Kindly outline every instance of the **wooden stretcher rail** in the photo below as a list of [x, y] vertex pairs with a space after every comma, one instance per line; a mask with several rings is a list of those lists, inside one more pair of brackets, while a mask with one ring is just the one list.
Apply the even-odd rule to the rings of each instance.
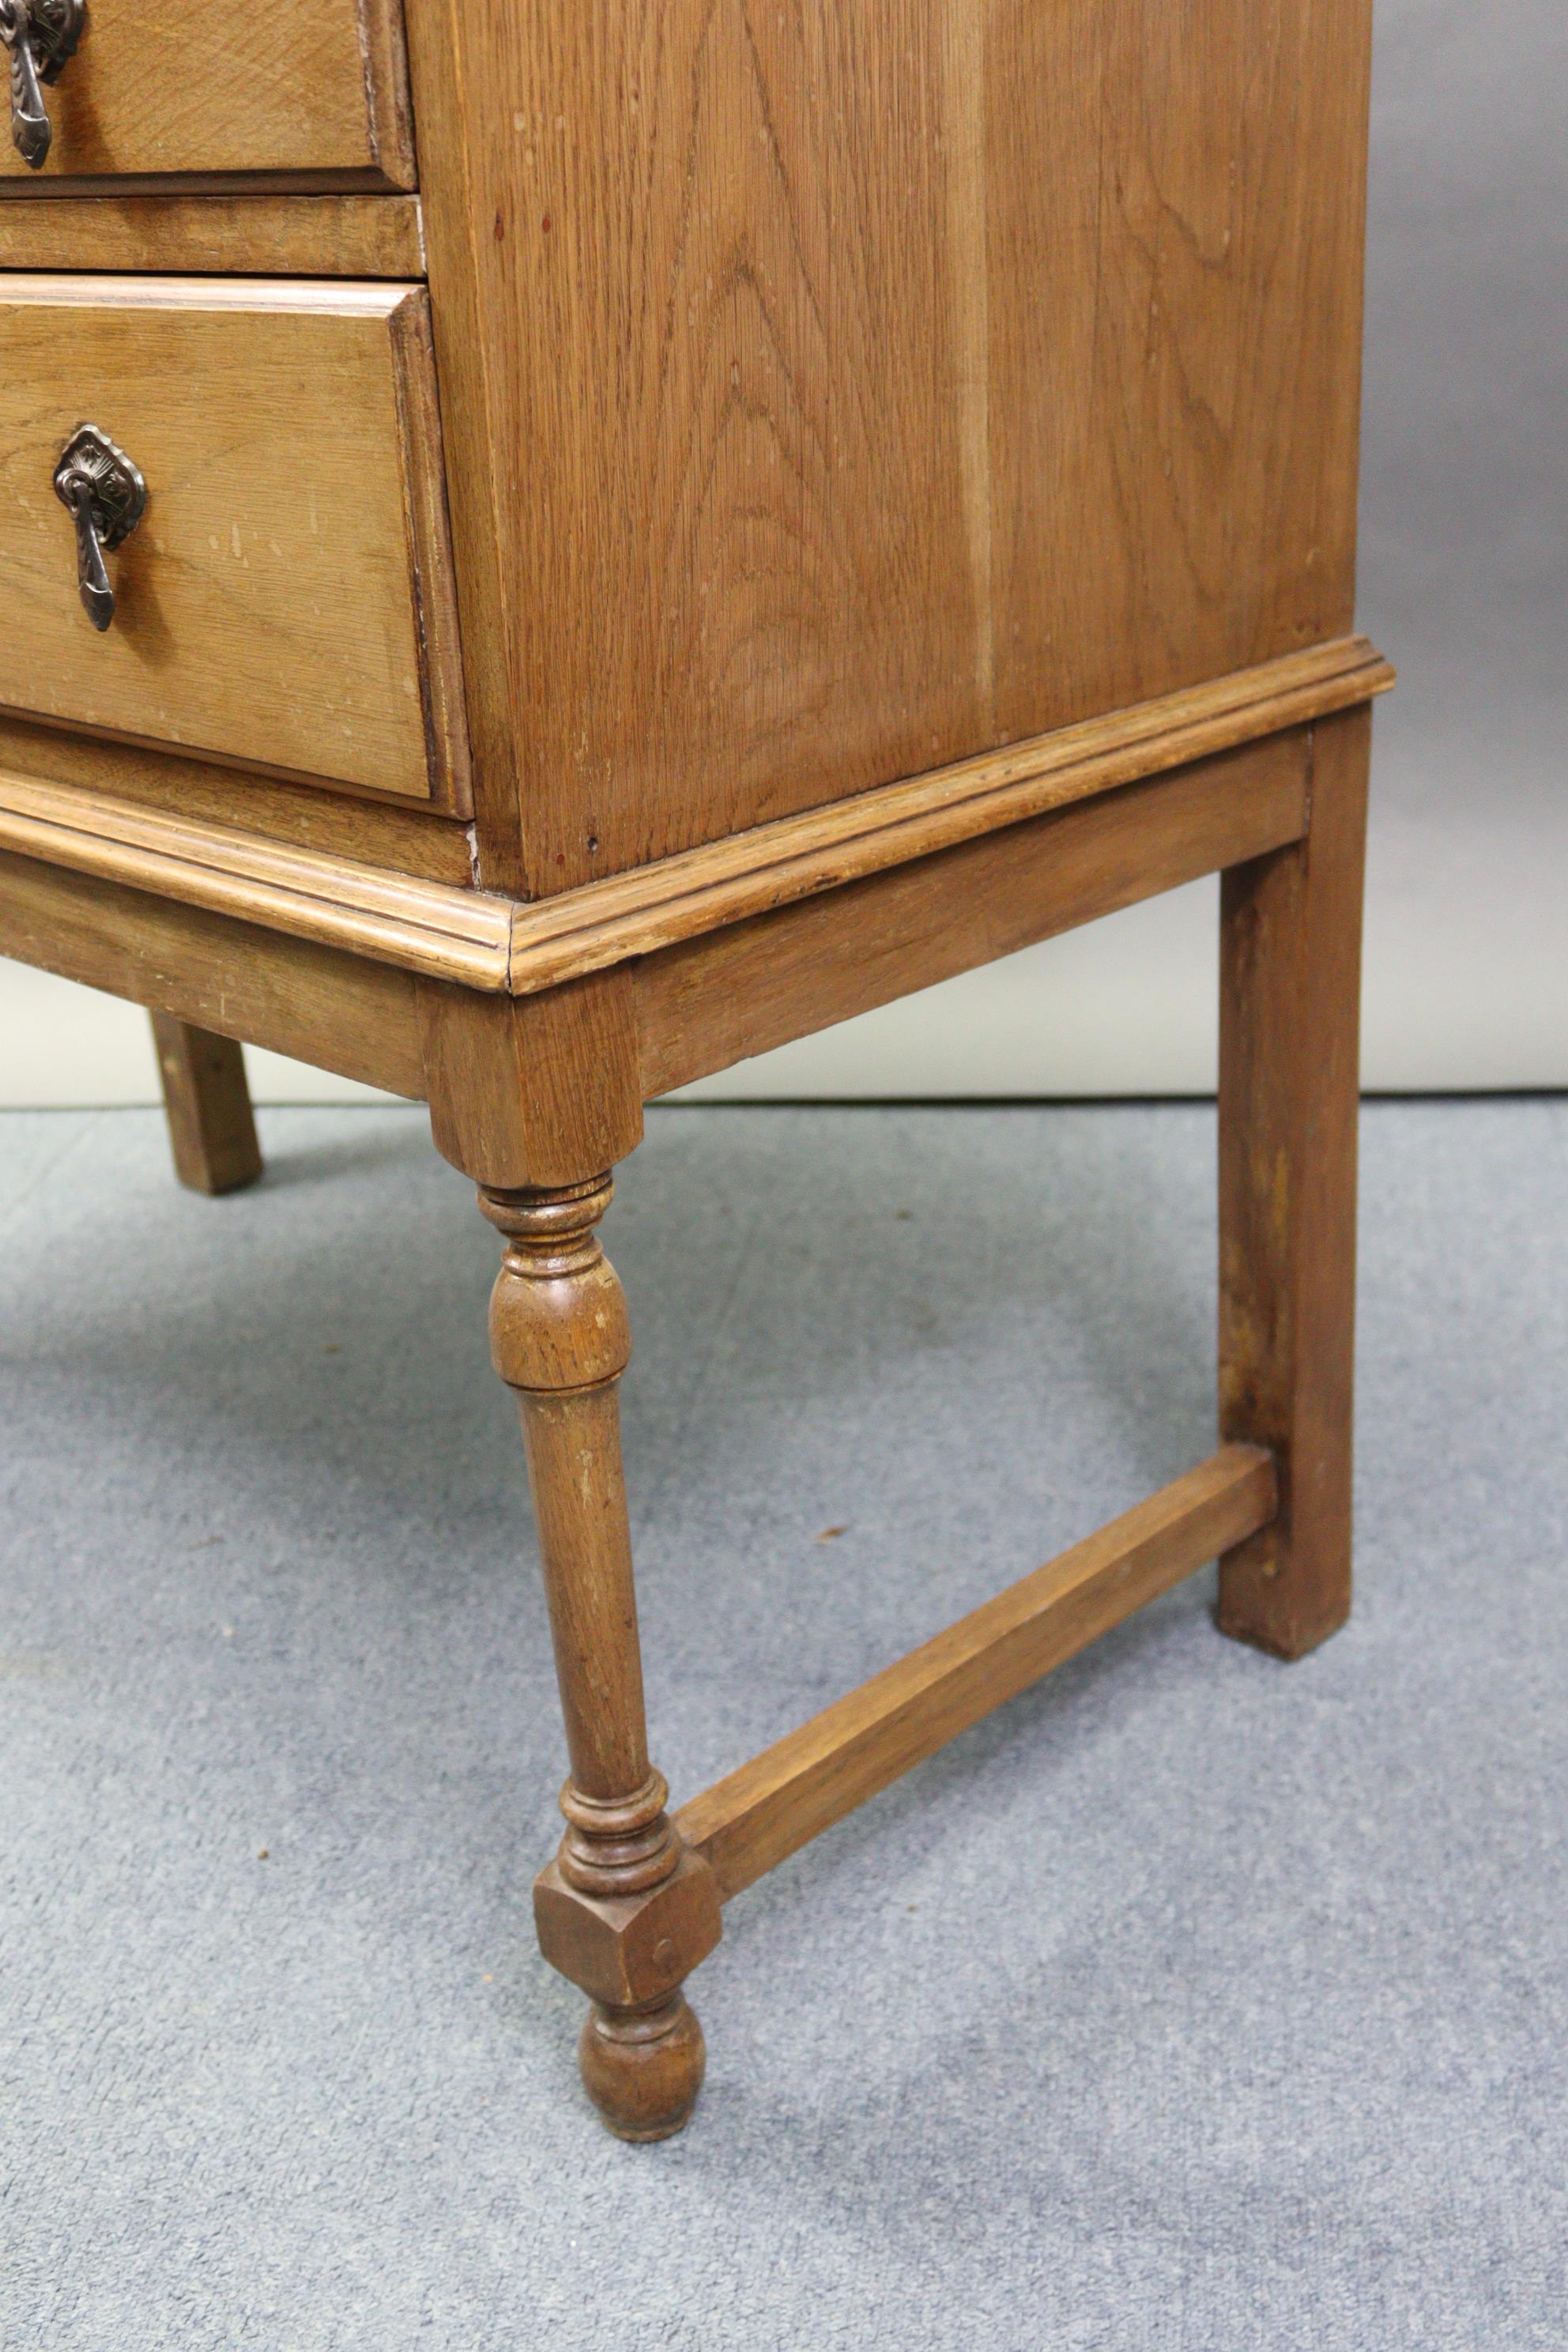
[[1273, 1456], [1260, 1448], [1234, 1444], [952, 1626], [688, 1803], [676, 1819], [684, 1842], [712, 1866], [722, 1900], [741, 1891], [937, 1749], [1206, 1562], [1253, 1535], [1276, 1516], [1277, 1490]]

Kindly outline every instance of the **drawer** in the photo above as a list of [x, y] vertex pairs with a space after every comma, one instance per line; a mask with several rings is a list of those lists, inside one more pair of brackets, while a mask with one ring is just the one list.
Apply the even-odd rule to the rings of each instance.
[[[423, 289], [364, 282], [0, 276], [0, 704], [51, 720], [302, 777], [467, 809], [467, 752], [427, 301]], [[79, 596], [77, 530], [53, 484], [61, 456], [84, 423], [98, 428], [139, 471], [147, 488], [142, 519], [105, 561], [116, 608], [100, 635]]]
[[[308, 173], [367, 186], [413, 186], [415, 174], [399, 0], [247, 0], [242, 7], [208, 0], [84, 0], [78, 45], [41, 89], [50, 132], [47, 157], [36, 169], [0, 134], [0, 184], [19, 181], [35, 189], [58, 178], [175, 174]], [[52, 0], [58, 21], [81, 0]]]

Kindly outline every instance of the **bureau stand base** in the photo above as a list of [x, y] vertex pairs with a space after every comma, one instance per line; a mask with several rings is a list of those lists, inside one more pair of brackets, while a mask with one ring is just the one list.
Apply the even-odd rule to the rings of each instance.
[[626, 1300], [598, 1239], [614, 1167], [640, 1139], [644, 1096], [635, 975], [617, 967], [510, 1002], [422, 982], [425, 1066], [437, 1145], [478, 1184], [481, 1209], [506, 1241], [489, 1316], [492, 1358], [520, 1409], [570, 1760], [561, 1849], [534, 1891], [542, 1950], [595, 2004], [579, 2050], [585, 2086], [611, 2129], [630, 2139], [667, 2137], [689, 2116], [703, 2079], [703, 2037], [684, 2000], [684, 1981], [720, 1940], [722, 1904], [975, 1721], [1211, 1559], [1218, 1558], [1220, 1630], [1288, 1659], [1301, 1656], [1341, 1625], [1349, 1611], [1359, 951], [1368, 727], [1361, 710], [1316, 730], [1300, 835], [1223, 867], [1219, 1122], [1219, 1451], [1173, 1485], [982, 1607], [671, 1814], [648, 1750], [616, 1393], [631, 1349]]

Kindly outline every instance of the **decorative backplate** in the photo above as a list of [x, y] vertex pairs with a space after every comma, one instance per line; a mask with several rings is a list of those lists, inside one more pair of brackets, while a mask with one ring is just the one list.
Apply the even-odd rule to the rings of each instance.
[[29, 38], [40, 79], [47, 84], [54, 84], [77, 49], [86, 27], [87, 0], [28, 0]]
[[135, 464], [107, 435], [91, 424], [81, 425], [66, 446], [55, 469], [54, 485], [58, 496], [75, 512], [80, 489], [84, 489], [92, 507], [94, 525], [102, 547], [110, 551], [120, 546], [141, 521], [148, 498], [145, 480]]
[[55, 491], [72, 515], [77, 535], [79, 590], [83, 607], [100, 632], [107, 629], [114, 616], [115, 596], [103, 560], [104, 554], [119, 547], [138, 526], [146, 507], [147, 488], [142, 475], [127, 455], [94, 425], [82, 424], [66, 446], [53, 475]]

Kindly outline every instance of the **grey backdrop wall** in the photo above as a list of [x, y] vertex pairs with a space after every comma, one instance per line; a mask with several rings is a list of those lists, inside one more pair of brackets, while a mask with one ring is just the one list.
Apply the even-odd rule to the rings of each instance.
[[1387, 1085], [1568, 1085], [1568, 10], [1560, 0], [1508, 0], [1486, 9], [1458, 0], [1381, 0], [1375, 77], [1363, 476], [1363, 619], [1400, 664], [1403, 688], [1379, 712], [1369, 961], [1369, 1076]]
[[[1568, 1087], [1568, 8], [1563, 0], [1378, 0], [1368, 297], [1361, 622], [1401, 667], [1402, 686], [1378, 713], [1367, 961], [1366, 1076], [1373, 1088]], [[1158, 1094], [1206, 1091], [1214, 1080], [1215, 887], [1205, 884], [751, 1065], [699, 1091], [718, 1095]], [[0, 1102], [152, 1100], [156, 1080], [140, 1015], [0, 964]], [[252, 1074], [264, 1097], [343, 1097], [352, 1089], [259, 1055]]]

